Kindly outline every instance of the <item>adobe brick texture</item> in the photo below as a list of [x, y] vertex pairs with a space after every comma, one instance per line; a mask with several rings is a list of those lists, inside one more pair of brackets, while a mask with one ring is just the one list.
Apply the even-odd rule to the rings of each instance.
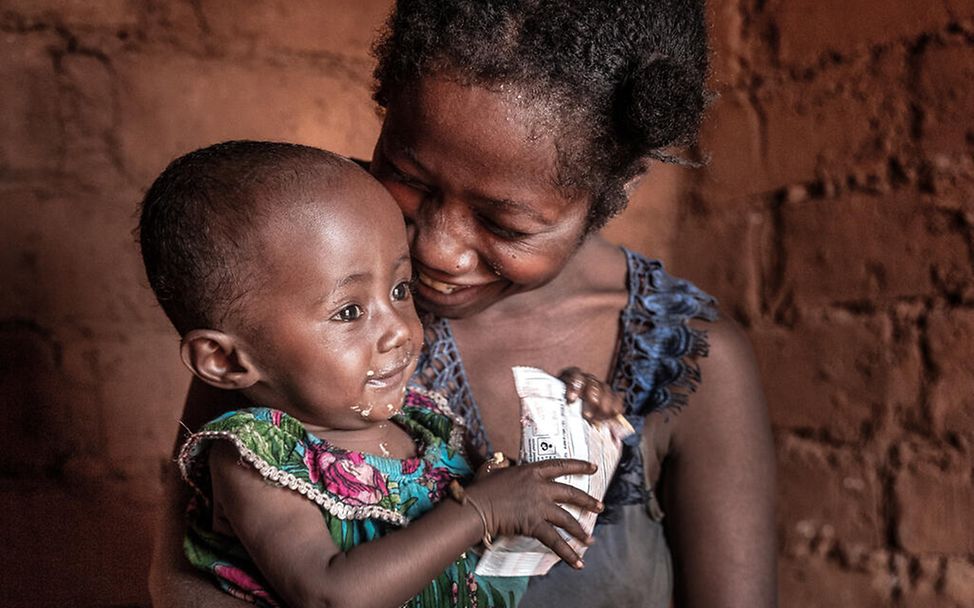
[[[712, 0], [715, 99], [696, 154], [710, 161], [701, 171], [655, 166], [624, 215], [606, 228], [609, 238], [656, 257], [721, 298], [725, 312], [743, 324], [755, 345], [773, 419], [780, 473], [778, 519], [781, 606], [804, 608], [840, 606], [974, 606], [974, 462], [974, 3], [969, 0]], [[188, 379], [176, 356], [177, 340], [147, 290], [132, 235], [136, 202], [152, 177], [175, 155], [223, 139], [247, 137], [299, 141], [367, 159], [379, 128], [370, 95], [370, 42], [388, 8], [389, 0], [148, 1], [0, 0], [0, 189], [3, 287], [0, 291], [0, 506], [9, 518], [0, 531], [0, 585], [3, 606], [147, 606], [145, 577], [160, 488]]]

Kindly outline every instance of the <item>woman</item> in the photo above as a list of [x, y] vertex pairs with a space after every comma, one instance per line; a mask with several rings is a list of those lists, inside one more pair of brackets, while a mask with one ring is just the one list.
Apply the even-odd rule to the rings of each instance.
[[[519, 409], [509, 368], [528, 364], [555, 372], [575, 365], [605, 379], [626, 396], [627, 414], [640, 433], [631, 440], [605, 502], [607, 506], [581, 572], [560, 566], [531, 584], [523, 606], [668, 606], [672, 596], [678, 606], [770, 606], [774, 604], [773, 453], [766, 413], [748, 344], [731, 322], [716, 319], [713, 300], [690, 284], [667, 276], [657, 264], [607, 243], [595, 232], [626, 205], [627, 194], [646, 173], [649, 159], [673, 160], [664, 150], [692, 142], [706, 100], [707, 48], [702, 6], [681, 0], [486, 2], [482, 1], [401, 1], [377, 47], [376, 98], [386, 114], [370, 168], [397, 200], [407, 220], [417, 277], [417, 303], [426, 313], [428, 351], [415, 381], [443, 390], [466, 420], [481, 452], [519, 453]], [[171, 514], [154, 561], [153, 586], [157, 603], [218, 605], [224, 598], [200, 581], [163, 565], [177, 559], [179, 528]], [[214, 398], [190, 394], [185, 417], [192, 422], [206, 417]]]

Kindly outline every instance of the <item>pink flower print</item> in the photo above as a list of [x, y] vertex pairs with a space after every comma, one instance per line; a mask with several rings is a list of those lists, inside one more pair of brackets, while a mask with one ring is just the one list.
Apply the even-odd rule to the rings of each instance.
[[419, 467], [421, 462], [420, 458], [408, 458], [403, 460], [401, 466], [401, 473], [404, 475], [408, 475], [414, 473]]
[[319, 479], [323, 477], [323, 471], [333, 465], [337, 457], [322, 445], [314, 445], [308, 447], [305, 452], [304, 458], [304, 462], [308, 469], [309, 474], [309, 478], [312, 483], [317, 483]]
[[230, 583], [238, 589], [251, 596], [265, 600], [269, 604], [273, 606], [278, 605], [272, 596], [253, 578], [244, 571], [236, 567], [219, 563], [213, 565], [214, 573], [220, 578]]
[[473, 573], [472, 572], [467, 575], [467, 581], [468, 597], [470, 600], [470, 604], [472, 608], [477, 608], [478, 604], [477, 597], [477, 592], [478, 586]]
[[422, 482], [425, 487], [429, 488], [429, 498], [436, 503], [443, 495], [447, 487], [454, 477], [448, 469], [443, 467], [432, 467], [423, 478]]
[[354, 505], [369, 505], [378, 503], [381, 499], [389, 493], [385, 481], [380, 473], [373, 467], [365, 462], [361, 453], [350, 452], [337, 460], [330, 466], [322, 470], [325, 486], [328, 491], [342, 497], [347, 504]]

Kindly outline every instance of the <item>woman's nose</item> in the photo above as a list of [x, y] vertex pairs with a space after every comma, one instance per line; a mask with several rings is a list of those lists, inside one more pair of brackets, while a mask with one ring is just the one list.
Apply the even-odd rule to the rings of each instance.
[[478, 256], [476, 250], [473, 246], [474, 236], [468, 213], [462, 204], [456, 202], [428, 200], [412, 219], [411, 235], [412, 253], [421, 265], [446, 274], [457, 275], [469, 272], [476, 268]]

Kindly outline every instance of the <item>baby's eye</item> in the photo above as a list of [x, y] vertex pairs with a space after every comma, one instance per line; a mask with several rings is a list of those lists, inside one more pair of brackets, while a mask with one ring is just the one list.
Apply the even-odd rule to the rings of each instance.
[[349, 322], [354, 321], [360, 318], [363, 314], [363, 309], [358, 304], [352, 304], [344, 307], [335, 314], [331, 319], [336, 321]]
[[402, 281], [393, 288], [391, 296], [392, 295], [393, 300], [398, 301], [403, 301], [409, 298], [411, 291], [411, 281]]

